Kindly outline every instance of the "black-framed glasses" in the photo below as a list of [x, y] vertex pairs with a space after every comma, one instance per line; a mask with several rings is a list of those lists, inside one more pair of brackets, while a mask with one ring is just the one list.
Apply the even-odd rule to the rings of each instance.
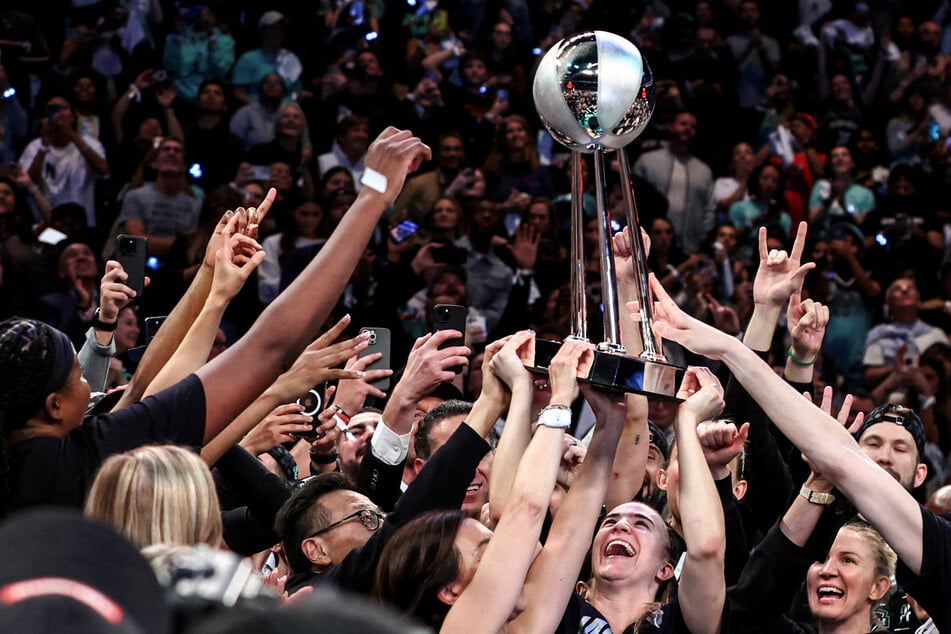
[[361, 509], [327, 526], [308, 536], [307, 538], [315, 537], [325, 533], [357, 517], [361, 524], [368, 530], [372, 532], [377, 530], [385, 518], [384, 514], [374, 510], [366, 509]]

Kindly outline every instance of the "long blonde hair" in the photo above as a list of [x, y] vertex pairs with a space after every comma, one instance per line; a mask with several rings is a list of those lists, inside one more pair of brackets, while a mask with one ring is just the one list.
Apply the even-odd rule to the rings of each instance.
[[85, 505], [85, 515], [110, 523], [141, 548], [158, 543], [186, 545], [206, 544], [213, 547], [221, 546], [223, 530], [218, 500], [210, 470], [195, 453], [185, 448], [171, 445], [140, 447], [131, 451], [109, 457], [102, 465], [93, 483]]

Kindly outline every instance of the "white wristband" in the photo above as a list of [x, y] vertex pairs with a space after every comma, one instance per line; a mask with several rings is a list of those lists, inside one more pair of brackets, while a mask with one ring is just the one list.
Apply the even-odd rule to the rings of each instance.
[[565, 429], [570, 426], [572, 413], [568, 407], [560, 406], [549, 406], [542, 409], [537, 420], [538, 425], [552, 428]]
[[362, 185], [366, 186], [382, 194], [386, 193], [388, 183], [387, 179], [384, 175], [369, 167], [366, 167], [360, 181]]

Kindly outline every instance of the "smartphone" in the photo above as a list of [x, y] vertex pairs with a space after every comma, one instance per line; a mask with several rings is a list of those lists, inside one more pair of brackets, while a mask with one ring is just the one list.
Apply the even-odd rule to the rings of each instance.
[[317, 428], [322, 424], [317, 415], [324, 409], [326, 383], [321, 383], [299, 397], [296, 402], [304, 407], [302, 414], [313, 417], [309, 431], [296, 433], [290, 435], [296, 438], [312, 441], [317, 439]]
[[496, 99], [499, 101], [505, 101], [505, 102], [509, 101], [509, 93], [508, 89], [504, 88], [499, 88], [496, 92]]
[[401, 244], [416, 234], [419, 228], [418, 224], [412, 220], [406, 219], [394, 226], [390, 231], [391, 238], [395, 244]]
[[54, 104], [47, 105], [46, 114], [48, 121], [52, 126], [54, 116], [64, 108], [61, 104]]
[[[390, 350], [391, 334], [389, 329], [380, 327], [364, 327], [360, 329], [360, 333], [369, 332], [370, 334], [366, 347], [359, 354], [360, 358], [379, 352], [384, 356], [367, 366], [366, 370], [390, 369], [391, 365]], [[374, 387], [383, 391], [387, 391], [390, 386], [390, 377], [388, 376], [369, 383]]]
[[148, 345], [155, 336], [161, 326], [167, 318], [167, 316], [153, 316], [145, 318], [144, 322], [145, 330], [145, 345]]
[[[465, 345], [464, 337], [468, 312], [466, 306], [447, 304], [436, 304], [433, 309], [433, 322], [436, 331], [445, 330], [456, 330], [463, 334], [462, 336], [449, 339], [438, 348], [442, 349], [457, 346], [461, 346]], [[451, 368], [456, 374], [460, 374], [463, 369], [462, 365]]]
[[271, 176], [271, 168], [267, 165], [251, 165], [252, 176], [253, 180], [264, 181], [270, 180]]
[[116, 253], [115, 258], [122, 266], [128, 277], [125, 284], [136, 292], [136, 299], [140, 298], [144, 291], [144, 283], [147, 254], [147, 241], [146, 237], [121, 234], [116, 237]]

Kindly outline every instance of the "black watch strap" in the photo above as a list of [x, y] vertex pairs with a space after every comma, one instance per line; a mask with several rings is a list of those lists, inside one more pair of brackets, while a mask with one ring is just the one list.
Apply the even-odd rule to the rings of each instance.
[[95, 329], [108, 332], [113, 332], [117, 330], [118, 320], [111, 323], [107, 323], [100, 320], [100, 309], [97, 308], [93, 317], [92, 325]]

